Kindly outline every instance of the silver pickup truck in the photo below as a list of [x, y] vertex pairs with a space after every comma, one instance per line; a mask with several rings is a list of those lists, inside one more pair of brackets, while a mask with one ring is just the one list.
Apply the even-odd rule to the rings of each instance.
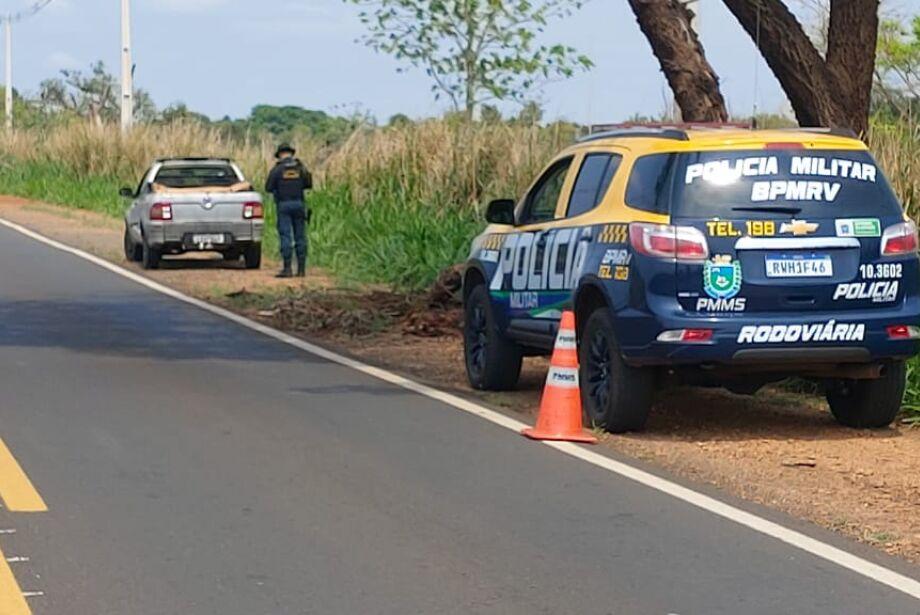
[[235, 261], [242, 256], [248, 269], [258, 269], [261, 265], [261, 244], [264, 219], [264, 210], [261, 197], [245, 179], [238, 166], [228, 159], [196, 158], [158, 159], [144, 175], [137, 189], [121, 188], [120, 195], [133, 200], [125, 215], [124, 251], [128, 261], [141, 262], [145, 270], [158, 268], [162, 255], [181, 254], [194, 251], [212, 251], [221, 253], [226, 260]]

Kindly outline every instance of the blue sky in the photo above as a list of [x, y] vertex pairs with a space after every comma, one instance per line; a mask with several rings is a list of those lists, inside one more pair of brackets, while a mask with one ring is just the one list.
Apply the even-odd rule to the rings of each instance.
[[[137, 85], [149, 90], [160, 107], [178, 100], [213, 117], [244, 116], [255, 103], [290, 104], [346, 114], [357, 105], [383, 120], [400, 111], [415, 117], [436, 115], [445, 107], [434, 100], [426, 77], [418, 71], [396, 73], [397, 63], [354, 42], [363, 32], [355, 6], [334, 0], [133, 0], [133, 26]], [[551, 24], [545, 35], [547, 41], [571, 44], [596, 61], [594, 70], [565, 82], [550, 84], [534, 95], [545, 107], [548, 117], [598, 123], [622, 120], [635, 113], [654, 115], [666, 108], [667, 86], [625, 0], [591, 0], [571, 18]], [[117, 0], [54, 0], [43, 12], [14, 27], [14, 79], [17, 89], [36, 92], [39, 82], [65, 68], [82, 68], [101, 58], [114, 71], [119, 65], [119, 17]], [[749, 115], [754, 99], [754, 73], [760, 74], [756, 97], [761, 111], [783, 111], [789, 106], [766, 66], [758, 59], [750, 40], [719, 0], [701, 0], [702, 43], [720, 76], [731, 111]], [[889, 0], [888, 9], [903, 14], [920, 11], [920, 0]], [[32, 0], [0, 0], [0, 10], [13, 11], [31, 4]]]

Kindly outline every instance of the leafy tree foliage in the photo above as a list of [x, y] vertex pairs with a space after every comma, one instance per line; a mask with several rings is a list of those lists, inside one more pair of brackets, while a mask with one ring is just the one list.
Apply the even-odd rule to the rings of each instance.
[[920, 95], [920, 16], [916, 16], [906, 25], [895, 19], [886, 19], [880, 25], [876, 65], [876, 106], [895, 115], [907, 115]]
[[463, 110], [469, 119], [482, 103], [506, 100], [525, 102], [533, 89], [550, 80], [571, 77], [576, 71], [589, 69], [593, 65], [590, 59], [564, 44], [543, 44], [536, 39], [551, 19], [564, 17], [581, 6], [582, 0], [344, 0], [363, 7], [360, 17], [369, 30], [362, 41], [375, 50], [390, 54], [409, 65], [423, 69], [433, 82], [432, 90], [437, 98], [446, 97], [456, 110]]
[[[118, 79], [107, 70], [103, 62], [99, 61], [91, 65], [88, 73], [78, 70], [62, 70], [60, 77], [45, 80], [40, 84], [39, 105], [44, 112], [50, 114], [66, 114], [88, 119], [97, 123], [114, 121], [120, 116], [119, 94], [120, 88]], [[141, 122], [152, 121], [156, 116], [156, 108], [150, 96], [146, 91], [138, 89], [134, 93], [136, 119]]]

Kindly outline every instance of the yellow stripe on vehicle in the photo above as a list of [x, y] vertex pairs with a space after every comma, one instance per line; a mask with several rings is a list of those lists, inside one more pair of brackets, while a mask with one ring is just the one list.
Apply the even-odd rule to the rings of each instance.
[[[0, 495], [6, 508], [13, 512], [44, 512], [48, 510], [46, 504], [5, 443], [0, 438]], [[7, 612], [0, 609], [0, 613]]]

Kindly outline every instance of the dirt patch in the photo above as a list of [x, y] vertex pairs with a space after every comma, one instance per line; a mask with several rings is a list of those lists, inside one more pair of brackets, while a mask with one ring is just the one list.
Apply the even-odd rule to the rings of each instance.
[[[720, 390], [682, 389], [665, 392], [655, 406], [646, 432], [640, 434], [602, 438], [602, 445], [658, 465], [683, 476], [722, 487], [732, 493], [815, 522], [916, 562], [920, 557], [920, 429], [899, 425], [882, 431], [856, 431], [837, 426], [822, 399], [772, 387], [753, 397], [741, 397]], [[417, 298], [394, 295], [379, 288], [340, 289], [322, 271], [312, 270], [306, 281], [274, 279], [274, 262], [269, 258], [265, 269], [256, 273], [209, 258], [166, 263], [163, 270], [148, 273], [152, 278], [183, 291], [236, 309], [261, 321], [302, 334], [370, 362], [386, 366], [441, 387], [470, 394], [464, 373], [461, 340], [456, 329], [461, 313], [443, 297], [450, 294], [450, 281], [429, 296]], [[0, 203], [1, 216], [124, 265], [121, 250], [122, 224], [100, 215], [4, 198]], [[536, 410], [547, 365], [544, 359], [528, 359], [518, 391], [479, 396], [487, 403], [527, 418]]]

